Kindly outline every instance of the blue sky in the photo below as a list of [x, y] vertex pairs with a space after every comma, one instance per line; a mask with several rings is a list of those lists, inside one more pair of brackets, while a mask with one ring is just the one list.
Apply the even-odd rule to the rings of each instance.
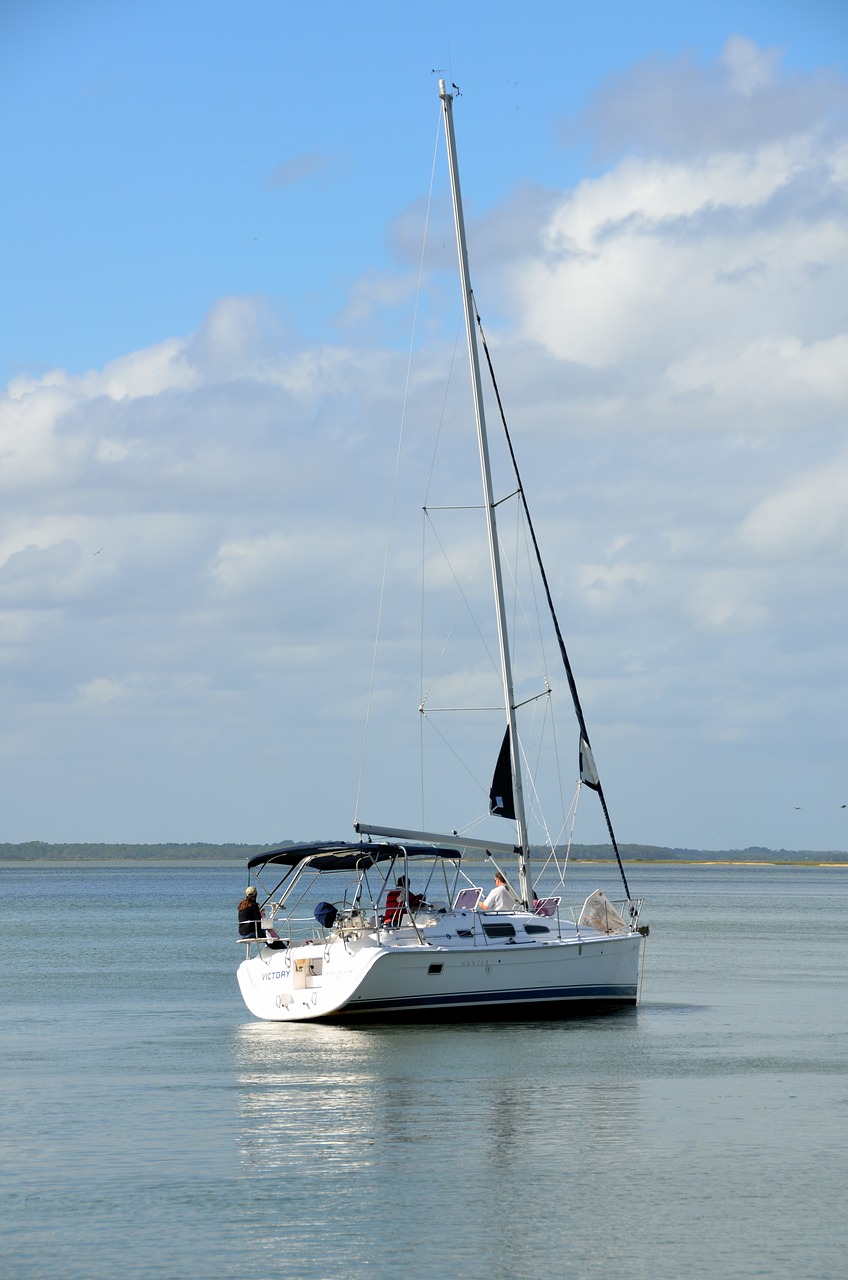
[[[258, 292], [270, 296], [286, 321], [313, 338], [325, 332], [363, 268], [388, 264], [386, 225], [423, 190], [433, 127], [431, 67], [442, 68], [463, 90], [464, 175], [472, 206], [484, 209], [505, 198], [517, 182], [557, 187], [599, 170], [589, 127], [578, 127], [599, 88], [643, 59], [690, 59], [694, 66], [708, 66], [737, 29], [763, 47], [780, 46], [788, 73], [846, 66], [846, 17], [841, 4], [781, 2], [708, 6], [621, 3], [573, 6], [440, 3], [400, 8], [390, 3], [299, 5], [284, 3], [153, 3], [134, 6], [95, 0], [12, 2], [3, 8], [4, 96], [12, 126], [4, 138], [5, 164], [17, 177], [5, 242], [15, 306], [7, 308], [2, 347], [5, 370], [59, 365], [77, 373], [166, 336], [195, 329], [218, 296]], [[561, 143], [569, 123], [576, 126], [570, 147]]]
[[[0, 618], [4, 840], [265, 840], [347, 834], [352, 818], [391, 463], [405, 378], [420, 233], [438, 123], [435, 67], [460, 86], [456, 115], [476, 289], [526, 441], [532, 504], [559, 567], [576, 670], [621, 839], [688, 846], [845, 848], [848, 792], [845, 737], [846, 339], [848, 19], [841, 3], [419, 5], [243, 3], [11, 3], [0, 14], [6, 194], [2, 207]], [[435, 368], [457, 317], [441, 310], [451, 282], [436, 268], [419, 344], [426, 369]], [[386, 796], [404, 793], [398, 758], [370, 734]], [[440, 172], [434, 228], [444, 230], [444, 180]]]

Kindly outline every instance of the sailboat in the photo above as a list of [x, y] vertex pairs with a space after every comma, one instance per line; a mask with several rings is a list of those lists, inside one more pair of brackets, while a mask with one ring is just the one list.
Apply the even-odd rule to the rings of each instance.
[[[539, 859], [528, 833], [524, 759], [521, 747], [497, 520], [498, 503], [493, 490], [474, 297], [471, 287], [453, 120], [453, 97], [439, 81], [442, 104], [480, 465], [505, 721], [489, 797], [489, 813], [512, 824], [514, 837], [500, 841], [453, 831], [448, 835], [357, 820], [354, 840], [290, 845], [254, 856], [247, 865], [262, 918], [243, 928], [245, 956], [237, 971], [246, 1008], [259, 1019], [278, 1021], [520, 1016], [547, 1017], [600, 1012], [637, 1004], [644, 927], [638, 924], [642, 902], [631, 895], [591, 747], [588, 730], [540, 556], [538, 565], [578, 726], [580, 783], [598, 795], [623, 885], [623, 899], [614, 901], [599, 888], [569, 908], [562, 893], [542, 891], [534, 868]], [[497, 891], [483, 898], [480, 866], [496, 873]], [[538, 556], [538, 546], [510, 444], [517, 487]]]

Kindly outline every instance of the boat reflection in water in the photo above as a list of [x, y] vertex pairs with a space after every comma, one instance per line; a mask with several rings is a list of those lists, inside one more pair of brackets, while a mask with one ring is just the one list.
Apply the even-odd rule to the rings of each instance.
[[[589, 1079], [567, 1080], [566, 1036], [590, 1030], [590, 1019], [565, 1028], [555, 1023], [480, 1023], [468, 1028], [308, 1025], [289, 1038], [276, 1025], [258, 1022], [239, 1026], [233, 1038], [242, 1154], [255, 1161], [260, 1155], [265, 1172], [291, 1165], [292, 1156], [319, 1155], [361, 1166], [370, 1163], [364, 1148], [376, 1142], [382, 1160], [392, 1144], [420, 1143], [428, 1132], [438, 1144], [440, 1131], [448, 1121], [453, 1137], [484, 1149], [491, 1139], [503, 1159], [511, 1149], [528, 1153], [529, 1143], [537, 1157], [559, 1150], [571, 1131], [602, 1142], [619, 1138], [634, 1121], [640, 1087]], [[542, 1080], [555, 1055], [560, 1062], [549, 1091], [521, 1078], [531, 1061]], [[609, 1020], [631, 1031], [638, 1015], [635, 1011], [622, 1011]]]
[[[406, 1277], [448, 1275], [462, 1258], [466, 1275], [515, 1275], [505, 1261], [523, 1255], [514, 1220], [516, 1187], [528, 1189], [521, 1229], [557, 1248], [567, 1244], [570, 1223], [583, 1234], [578, 1248], [593, 1250], [585, 1228], [596, 1219], [598, 1188], [626, 1202], [630, 1172], [623, 1152], [639, 1148], [644, 1084], [615, 1077], [617, 1055], [637, 1032], [638, 1010], [608, 1016], [569, 1023], [481, 1023], [466, 1027], [335, 1026], [312, 1022], [289, 1031], [268, 1022], [243, 1025], [234, 1036], [240, 1156], [237, 1178], [248, 1186], [241, 1202], [261, 1201], [264, 1238], [254, 1246], [270, 1267], [275, 1257], [300, 1277], [364, 1274], [357, 1267], [393, 1263]], [[609, 1079], [591, 1080], [588, 1064]], [[278, 1226], [268, 1234], [269, 1216]]]

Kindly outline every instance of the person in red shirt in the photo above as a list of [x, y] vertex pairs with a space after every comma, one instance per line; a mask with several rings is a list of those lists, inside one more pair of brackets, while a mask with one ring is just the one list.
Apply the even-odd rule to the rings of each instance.
[[396, 887], [388, 892], [386, 896], [384, 913], [382, 923], [389, 926], [395, 926], [400, 925], [405, 909], [414, 913], [423, 901], [422, 897], [407, 888], [405, 877], [401, 876], [397, 878]]

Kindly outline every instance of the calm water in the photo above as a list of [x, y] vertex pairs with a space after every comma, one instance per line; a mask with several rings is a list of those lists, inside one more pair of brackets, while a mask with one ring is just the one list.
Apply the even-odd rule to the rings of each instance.
[[847, 869], [630, 867], [631, 886], [648, 900], [644, 918], [651, 924], [641, 1007], [593, 1021], [453, 1027], [280, 1027], [251, 1021], [241, 1003], [233, 973], [242, 951], [233, 940], [233, 913], [245, 879], [239, 867], [7, 868], [1, 869], [2, 1172], [0, 1176], [0, 1270], [11, 1280], [148, 1278], [344, 1280], [379, 1274], [411, 1280], [512, 1280], [516, 1277], [842, 1277], [848, 1244], [843, 1200], [848, 1171]]

